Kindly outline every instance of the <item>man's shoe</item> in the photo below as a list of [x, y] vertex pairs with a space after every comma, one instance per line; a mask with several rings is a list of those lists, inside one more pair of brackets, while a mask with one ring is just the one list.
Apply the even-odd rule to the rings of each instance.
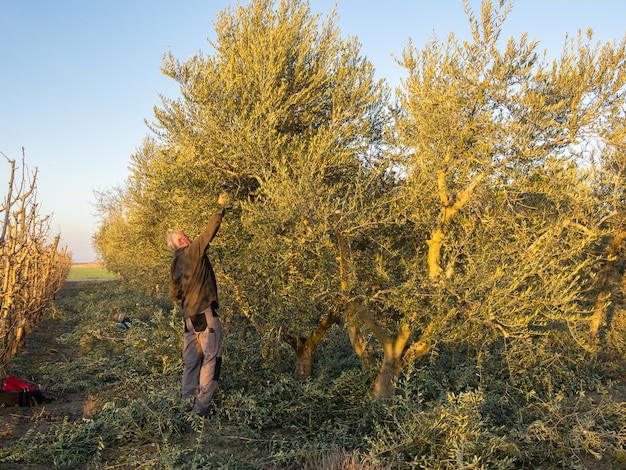
[[208, 408], [202, 409], [199, 407], [197, 405], [194, 409], [194, 411], [199, 417], [207, 419], [211, 417], [215, 414], [213, 406], [209, 406]]

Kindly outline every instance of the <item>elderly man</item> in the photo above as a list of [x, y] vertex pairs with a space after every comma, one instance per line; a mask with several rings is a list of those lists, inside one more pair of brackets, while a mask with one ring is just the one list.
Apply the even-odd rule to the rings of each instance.
[[169, 296], [175, 304], [181, 302], [184, 323], [183, 346], [183, 358], [184, 366], [181, 392], [183, 404], [190, 404], [199, 416], [206, 417], [209, 411], [213, 397], [217, 391], [222, 359], [222, 325], [217, 315], [218, 303], [217, 285], [212, 265], [206, 254], [206, 250], [218, 231], [224, 214], [228, 195], [224, 192], [217, 201], [222, 207], [221, 211], [211, 216], [205, 229], [193, 242], [181, 231], [170, 232], [167, 236], [167, 244], [174, 252], [171, 268], [169, 288]]

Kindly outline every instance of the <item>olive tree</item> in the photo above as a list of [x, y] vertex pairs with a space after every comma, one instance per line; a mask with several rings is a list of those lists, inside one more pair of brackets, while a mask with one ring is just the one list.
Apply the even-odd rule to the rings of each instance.
[[164, 57], [163, 72], [178, 82], [181, 94], [177, 99], [163, 98], [163, 106], [155, 110], [155, 121], [151, 126], [159, 147], [134, 160], [134, 172], [115, 209], [102, 225], [101, 247], [118, 230], [118, 239], [127, 232], [135, 244], [140, 233], [151, 248], [128, 247], [130, 252], [142, 251], [165, 265], [163, 237], [167, 228], [180, 228], [194, 237], [202, 228], [215, 204], [215, 195], [222, 183], [229, 185], [234, 205], [223, 221], [219, 235], [212, 244], [222, 295], [247, 317], [262, 336], [290, 344], [296, 354], [296, 377], [305, 378], [311, 374], [314, 353], [325, 332], [340, 318], [343, 308], [335, 220], [335, 213], [357, 193], [369, 196], [368, 206], [376, 205], [373, 194], [364, 190], [379, 176], [378, 164], [386, 115], [387, 86], [375, 79], [372, 65], [360, 54], [360, 45], [355, 38], [342, 39], [334, 12], [326, 18], [311, 13], [308, 2], [297, 0], [254, 0], [245, 5], [229, 7], [219, 13], [214, 23], [216, 35], [210, 54], [200, 52], [181, 62], [170, 54]]
[[136, 152], [131, 156], [130, 173], [123, 185], [96, 192], [96, 205], [100, 219], [100, 224], [93, 238], [94, 247], [108, 269], [127, 281], [145, 289], [149, 293], [164, 296], [167, 292], [167, 266], [170, 259], [163, 246], [166, 232], [176, 229], [186, 227], [185, 223], [189, 215], [183, 211], [177, 211], [177, 218], [168, 215], [180, 207], [180, 202], [176, 195], [175, 184], [158, 170], [162, 167], [159, 161], [160, 146], [153, 138], [146, 138]]
[[606, 209], [602, 210], [593, 191], [587, 148], [601, 137], [606, 124], [622, 114], [625, 44], [591, 48], [582, 36], [567, 42], [559, 60], [548, 61], [537, 52], [537, 43], [523, 35], [519, 40], [509, 39], [500, 47], [504, 21], [512, 4], [501, 2], [496, 9], [490, 1], [483, 1], [479, 17], [465, 4], [472, 33], [471, 40], [461, 41], [451, 34], [445, 42], [433, 37], [421, 51], [409, 43], [400, 62], [409, 74], [398, 94], [399, 104], [395, 117], [396, 161], [404, 178], [393, 206], [397, 217], [396, 225], [411, 242], [394, 250], [392, 238], [380, 256], [379, 270], [386, 276], [396, 275], [393, 290], [363, 291], [358, 313], [383, 350], [383, 362], [374, 389], [375, 396], [388, 397], [394, 393], [394, 381], [406, 365], [432, 350], [440, 342], [466, 342], [493, 334], [509, 341], [530, 337], [538, 331], [557, 327], [572, 331], [586, 348], [590, 344], [579, 334], [583, 325], [589, 325], [588, 280], [599, 257], [596, 249], [604, 236]]

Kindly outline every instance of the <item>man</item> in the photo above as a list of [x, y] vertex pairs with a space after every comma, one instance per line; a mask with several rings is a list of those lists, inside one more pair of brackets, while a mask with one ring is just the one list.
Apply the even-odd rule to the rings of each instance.
[[183, 403], [193, 403], [193, 411], [203, 417], [207, 416], [214, 396], [217, 391], [222, 359], [222, 325], [217, 315], [218, 303], [217, 286], [213, 268], [209, 259], [206, 255], [206, 250], [218, 231], [226, 209], [225, 204], [228, 198], [227, 192], [223, 192], [217, 201], [222, 207], [221, 211], [211, 216], [206, 227], [196, 240], [191, 241], [182, 231], [170, 232], [167, 237], [167, 244], [174, 252], [171, 268], [169, 291], [169, 295], [176, 306], [180, 299], [184, 321], [183, 348], [183, 359], [184, 365], [181, 394]]

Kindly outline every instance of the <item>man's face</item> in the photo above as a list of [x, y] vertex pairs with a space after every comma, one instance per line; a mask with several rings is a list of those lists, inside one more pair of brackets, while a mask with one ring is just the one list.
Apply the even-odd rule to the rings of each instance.
[[177, 246], [180, 248], [186, 247], [190, 245], [190, 241], [188, 237], [186, 236], [184, 232], [180, 231], [177, 231], [174, 235], [173, 239]]

